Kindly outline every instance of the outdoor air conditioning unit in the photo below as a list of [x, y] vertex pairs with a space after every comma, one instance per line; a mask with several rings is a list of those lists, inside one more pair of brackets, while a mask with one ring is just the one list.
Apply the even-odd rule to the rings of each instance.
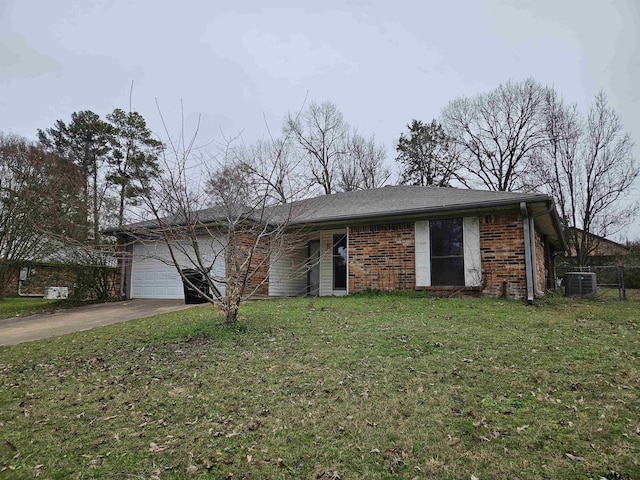
[[565, 296], [595, 296], [597, 287], [596, 276], [596, 272], [567, 272], [564, 277], [565, 292]]

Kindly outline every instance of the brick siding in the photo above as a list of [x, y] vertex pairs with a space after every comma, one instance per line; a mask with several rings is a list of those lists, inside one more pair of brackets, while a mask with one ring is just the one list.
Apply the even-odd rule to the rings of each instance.
[[[425, 289], [444, 295], [460, 294], [475, 295], [481, 290], [483, 295], [496, 297], [525, 298], [527, 294], [523, 219], [519, 212], [508, 212], [492, 215], [480, 215], [479, 223], [482, 281], [482, 287], [415, 287], [415, 222], [401, 222], [348, 227], [349, 281], [349, 293], [359, 293], [370, 289], [383, 291]], [[535, 241], [536, 262], [535, 271], [538, 289], [543, 292], [546, 288], [546, 266], [544, 237], [536, 230]]]
[[355, 293], [364, 291], [368, 289], [385, 291], [398, 290], [411, 290], [415, 288], [415, 239], [413, 222], [400, 222], [402, 223], [379, 224], [353, 227], [349, 227], [348, 240], [349, 268], [349, 293]]
[[[37, 264], [31, 266], [26, 280], [19, 285], [19, 269], [14, 270], [10, 279], [5, 286], [4, 295], [9, 296], [13, 296], [17, 295], [20, 287], [20, 294], [25, 295], [44, 295], [47, 287], [67, 287], [68, 291], [69, 297], [73, 297], [78, 283], [78, 276], [77, 267], [51, 264]], [[114, 297], [118, 296], [119, 282], [119, 270], [114, 269], [110, 269], [109, 296]]]
[[[356, 293], [371, 289], [386, 291], [395, 290], [415, 290], [415, 230], [413, 222], [404, 222], [379, 225], [368, 225], [349, 228], [348, 242], [349, 260], [349, 293]], [[526, 297], [526, 282], [524, 232], [521, 214], [516, 213], [505, 213], [480, 217], [480, 246], [483, 284], [481, 292], [485, 295], [498, 297], [521, 298]], [[544, 291], [545, 279], [545, 257], [543, 239], [536, 231], [536, 274], [540, 289]], [[451, 294], [450, 289], [445, 288], [440, 292], [434, 289], [436, 293]], [[463, 291], [466, 289], [458, 287], [457, 290]]]
[[480, 247], [482, 260], [483, 294], [493, 296], [505, 296], [515, 298], [521, 298], [526, 296], [526, 282], [524, 232], [522, 217], [516, 213], [506, 213], [502, 214], [480, 216]]
[[[256, 235], [248, 232], [241, 232], [236, 235], [236, 241], [238, 242], [240, 255], [244, 254], [249, 254], [250, 249], [254, 248], [251, 262], [249, 268], [249, 277], [247, 287], [245, 291], [246, 295], [252, 294], [262, 296], [268, 296], [269, 261], [268, 240], [266, 239], [254, 247]], [[227, 253], [233, 252], [234, 248], [230, 248]], [[228, 266], [227, 260], [227, 275], [229, 275]]]

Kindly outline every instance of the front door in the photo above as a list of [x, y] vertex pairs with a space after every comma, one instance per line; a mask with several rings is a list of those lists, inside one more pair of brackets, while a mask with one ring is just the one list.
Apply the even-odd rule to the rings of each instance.
[[347, 287], [347, 266], [348, 262], [347, 243], [347, 236], [343, 234], [336, 235], [333, 235], [333, 290], [346, 291]]
[[308, 254], [307, 263], [308, 267], [307, 274], [307, 295], [314, 296], [318, 296], [320, 288], [320, 240], [313, 240], [308, 242]]

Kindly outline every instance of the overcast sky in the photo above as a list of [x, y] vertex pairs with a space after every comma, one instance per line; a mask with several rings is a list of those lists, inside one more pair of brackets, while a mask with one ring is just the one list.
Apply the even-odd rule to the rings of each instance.
[[[584, 112], [597, 91], [603, 88], [637, 145], [640, 141], [640, 2], [636, 0], [547, 0], [389, 1], [363, 0], [314, 2], [292, 1], [251, 1], [33, 0], [0, 0], [0, 130], [35, 139], [37, 129], [51, 127], [57, 118], [68, 121], [73, 111], [89, 109], [103, 116], [116, 107], [128, 109], [130, 89], [133, 81], [132, 108], [143, 115], [154, 132], [165, 138], [156, 101], [172, 134], [180, 130], [181, 101], [188, 131], [201, 116], [199, 142], [203, 144], [242, 132], [246, 143], [267, 135], [267, 127], [279, 135], [284, 113], [300, 109], [305, 101], [330, 101], [338, 106], [348, 123], [386, 146], [393, 164], [395, 141], [412, 117], [429, 122], [453, 98], [488, 91], [507, 81], [531, 77], [555, 88], [568, 102], [577, 102]], [[640, 219], [628, 233], [640, 239]]]

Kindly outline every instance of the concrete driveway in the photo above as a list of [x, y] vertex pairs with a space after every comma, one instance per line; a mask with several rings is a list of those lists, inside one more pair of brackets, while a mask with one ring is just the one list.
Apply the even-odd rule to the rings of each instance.
[[0, 345], [11, 345], [91, 329], [97, 327], [184, 309], [194, 306], [185, 304], [183, 300], [134, 299], [120, 302], [98, 304], [58, 311], [54, 313], [24, 316], [5, 319], [0, 319]]

